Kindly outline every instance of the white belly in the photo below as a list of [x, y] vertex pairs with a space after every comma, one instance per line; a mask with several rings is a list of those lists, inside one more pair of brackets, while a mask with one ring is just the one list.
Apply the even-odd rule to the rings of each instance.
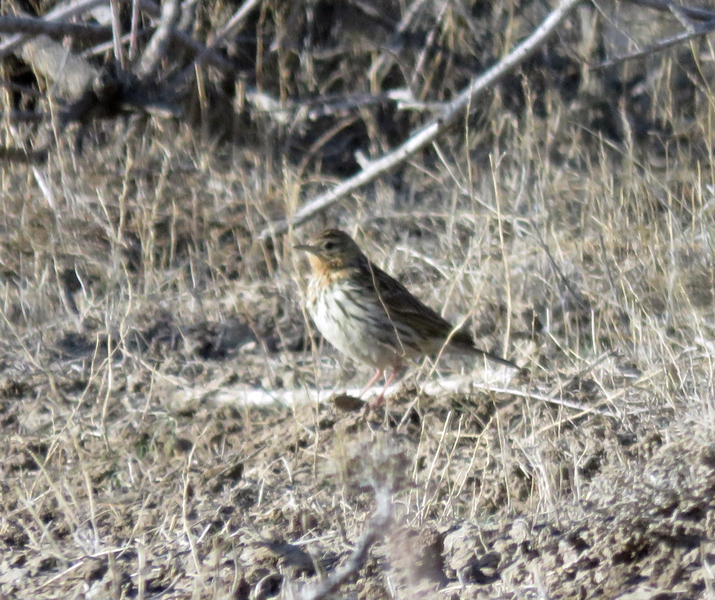
[[342, 291], [338, 291], [333, 295], [319, 295], [315, 302], [309, 305], [309, 311], [319, 331], [331, 344], [341, 352], [357, 361], [362, 362], [382, 370], [394, 367], [402, 362], [400, 356], [388, 346], [379, 342], [368, 324], [359, 316], [355, 314], [355, 308], [344, 295]]

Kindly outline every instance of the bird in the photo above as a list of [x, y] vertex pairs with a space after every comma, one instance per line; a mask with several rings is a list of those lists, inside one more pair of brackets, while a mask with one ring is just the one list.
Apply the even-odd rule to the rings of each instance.
[[464, 329], [456, 329], [444, 318], [413, 295], [404, 285], [371, 262], [351, 236], [341, 230], [329, 228], [317, 233], [304, 244], [295, 245], [293, 249], [308, 253], [311, 271], [307, 292], [306, 308], [320, 333], [338, 350], [352, 359], [373, 367], [378, 371], [362, 391], [361, 396], [390, 368], [390, 373], [379, 396], [369, 404], [370, 409], [379, 406], [383, 401], [386, 390], [399, 374], [407, 362], [439, 354], [443, 350], [479, 356], [509, 367], [520, 369], [514, 362], [475, 347], [472, 336]]

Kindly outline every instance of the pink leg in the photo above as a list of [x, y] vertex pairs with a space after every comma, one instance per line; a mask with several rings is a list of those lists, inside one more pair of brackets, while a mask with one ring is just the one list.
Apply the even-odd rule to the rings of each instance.
[[378, 369], [376, 373], [360, 393], [360, 397], [362, 397], [375, 383], [383, 374], [385, 372], [381, 369]]
[[397, 364], [393, 369], [390, 375], [386, 381], [383, 389], [379, 396], [369, 404], [369, 409], [374, 409], [382, 404], [384, 400], [384, 396], [387, 389], [390, 385], [395, 379], [402, 369], [402, 364]]

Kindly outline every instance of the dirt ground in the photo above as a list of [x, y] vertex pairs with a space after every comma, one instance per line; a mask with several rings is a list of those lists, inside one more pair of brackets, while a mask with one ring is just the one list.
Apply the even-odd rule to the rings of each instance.
[[[322, 220], [353, 230], [370, 255], [451, 318], [467, 317], [484, 348], [505, 352], [530, 371], [528, 376], [509, 379], [482, 365], [456, 358], [412, 368], [386, 406], [366, 418], [328, 397], [364, 383], [370, 373], [322, 344], [301, 309], [307, 265], [285, 245], [264, 248], [246, 243], [234, 197], [246, 193], [245, 180], [261, 181], [258, 171], [190, 161], [157, 143], [148, 156], [113, 160], [114, 148], [99, 149], [108, 160], [102, 170], [87, 162], [50, 164], [43, 172], [66, 209], [51, 213], [30, 167], [4, 169], [3, 218], [2, 460], [0, 534], [0, 583], [4, 597], [90, 598], [289, 597], [343, 565], [373, 516], [377, 491], [391, 490], [390, 520], [370, 550], [367, 562], [339, 591], [340, 597], [701, 598], [713, 595], [715, 504], [715, 441], [712, 434], [712, 294], [709, 202], [694, 185], [687, 203], [661, 207], [641, 179], [616, 182], [616, 176], [578, 181], [567, 169], [534, 177], [533, 192], [521, 200], [504, 184], [500, 216], [472, 198], [450, 194], [457, 213], [445, 214], [436, 195], [405, 216], [397, 201], [378, 200], [376, 214], [366, 216], [375, 199], [356, 199], [359, 217], [339, 209]], [[259, 391], [273, 403], [249, 404]], [[530, 230], [543, 218], [540, 237]], [[320, 405], [309, 390], [323, 390]]]
[[[593, 131], [595, 102], [548, 90], [514, 108], [504, 88], [485, 103], [482, 113], [391, 176], [374, 183], [287, 235], [260, 244], [258, 232], [340, 178], [308, 161], [298, 163], [272, 137], [251, 145], [207, 138], [190, 124], [150, 120], [93, 125], [79, 155], [69, 136], [60, 138], [45, 165], [0, 164], [0, 598], [301, 598], [347, 565], [359, 544], [372, 535], [366, 558], [329, 598], [612, 598], [635, 600], [715, 598], [715, 484], [714, 315], [715, 179], [712, 167], [712, 96], [707, 88], [693, 91], [693, 115], [681, 116], [674, 96], [658, 108], [671, 120], [670, 137], [640, 136], [633, 120], [624, 119], [619, 137]], [[323, 343], [303, 309], [308, 264], [292, 247], [326, 225], [348, 230], [375, 262], [455, 323], [465, 323], [483, 348], [509, 357], [527, 370], [518, 377], [458, 356], [411, 366], [385, 406], [366, 416], [346, 397], [372, 374]], [[374, 154], [391, 145], [376, 133]]]

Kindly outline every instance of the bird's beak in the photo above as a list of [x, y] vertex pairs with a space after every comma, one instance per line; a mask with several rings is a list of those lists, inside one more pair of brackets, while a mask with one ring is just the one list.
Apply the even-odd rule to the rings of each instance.
[[318, 255], [318, 251], [316, 247], [310, 245], [302, 244], [298, 244], [300, 245], [296, 245], [292, 248], [295, 250], [308, 252], [312, 254], [317, 256]]

